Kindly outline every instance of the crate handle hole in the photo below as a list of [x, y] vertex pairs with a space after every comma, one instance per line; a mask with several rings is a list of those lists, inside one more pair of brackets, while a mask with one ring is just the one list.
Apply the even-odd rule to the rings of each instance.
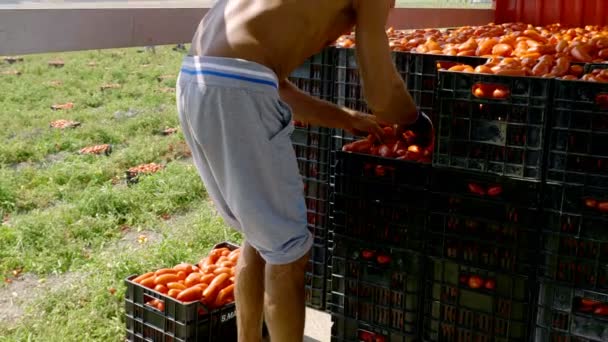
[[144, 303], [149, 306], [159, 311], [164, 312], [165, 306], [165, 301], [161, 299], [157, 298], [154, 297], [147, 294], [144, 294]]
[[480, 82], [473, 85], [471, 91], [473, 95], [477, 98], [486, 99], [500, 100], [504, 100], [509, 99], [511, 95], [511, 91], [508, 86], [498, 84], [484, 83]]

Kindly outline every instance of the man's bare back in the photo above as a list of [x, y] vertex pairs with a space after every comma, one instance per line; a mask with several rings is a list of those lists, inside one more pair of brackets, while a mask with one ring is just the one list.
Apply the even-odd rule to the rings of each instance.
[[291, 71], [300, 65], [303, 61], [334, 41], [343, 33], [350, 30], [354, 24], [354, 14], [351, 0], [219, 0], [201, 22], [192, 43], [191, 55], [238, 58], [256, 62], [272, 69], [281, 80], [287, 77]]

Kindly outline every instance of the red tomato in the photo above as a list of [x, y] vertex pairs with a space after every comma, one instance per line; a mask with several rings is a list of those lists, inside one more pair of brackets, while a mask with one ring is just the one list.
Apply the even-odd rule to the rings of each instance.
[[604, 316], [608, 316], [608, 304], [602, 304], [595, 309], [593, 313], [597, 315]]
[[[400, 140], [398, 140], [393, 146], [393, 151], [392, 149], [393, 155], [401, 155], [397, 153], [400, 151], [404, 151], [402, 150], [407, 150], [407, 145], [404, 141]], [[405, 151], [403, 153], [404, 156], [405, 152]]]
[[397, 140], [396, 133], [393, 127], [388, 126], [383, 128], [385, 135], [384, 133], [383, 141], [388, 144], [390, 143], [394, 143]]
[[362, 139], [349, 144], [343, 147], [343, 151], [350, 151], [358, 153], [368, 153], [371, 147], [372, 147], [372, 143], [368, 140], [366, 139]]
[[598, 207], [598, 201], [592, 198], [586, 198], [584, 201], [586, 206], [590, 208], [595, 209]]
[[405, 149], [400, 149], [395, 152], [395, 155], [401, 157], [406, 155], [407, 154], [407, 150]]
[[367, 250], [363, 250], [361, 253], [362, 258], [368, 260], [373, 258], [375, 253], [373, 252], [375, 251]]
[[416, 133], [411, 130], [406, 130], [402, 135], [402, 137], [406, 143], [408, 145], [412, 144], [415, 140], [417, 135], [416, 134]]
[[486, 194], [485, 189], [479, 185], [474, 183], [469, 183], [468, 186], [469, 191], [474, 194], [478, 195], [483, 196]]
[[359, 337], [359, 341], [366, 342], [374, 342], [374, 334], [371, 333], [371, 332], [363, 330], [359, 330], [358, 337]]
[[487, 191], [487, 194], [490, 196], [498, 196], [503, 193], [503, 188], [500, 186], [492, 186], [494, 187], [490, 187]]
[[384, 177], [386, 174], [386, 168], [382, 165], [376, 165], [376, 167], [374, 169], [374, 174], [378, 177]]
[[466, 275], [460, 275], [459, 280], [460, 283], [463, 284], [467, 284], [469, 279], [470, 278]]
[[370, 149], [369, 153], [372, 155], [378, 156], [379, 155], [378, 150], [378, 146], [372, 146]]
[[410, 145], [408, 148], [406, 153], [405, 156], [407, 160], [416, 161], [421, 158], [421, 151], [418, 145]]
[[379, 146], [378, 151], [379, 155], [382, 157], [388, 158], [392, 157], [392, 150], [385, 144]]
[[484, 91], [481, 87], [477, 87], [476, 89], [475, 87], [473, 94], [475, 97], [482, 98], [486, 97], [486, 95]]
[[494, 290], [496, 287], [496, 281], [493, 279], [489, 279], [485, 281], [484, 287], [489, 290]]
[[503, 99], [507, 98], [509, 94], [508, 90], [504, 89], [505, 88], [497, 87], [493, 92], [493, 93], [492, 97], [495, 99]]
[[597, 205], [598, 210], [604, 213], [608, 213], [608, 201], [604, 202], [602, 202], [598, 203], [598, 207]]
[[419, 146], [415, 145], [412, 145], [408, 147], [408, 152], [417, 153], [415, 154], [420, 154], [420, 150]]
[[481, 288], [484, 284], [484, 280], [480, 277], [476, 275], [474, 275], [469, 278], [468, 283], [469, 287], [473, 289], [477, 289]]
[[597, 305], [602, 304], [598, 301], [586, 298], [582, 298], [581, 301], [581, 305], [584, 306], [589, 306], [594, 307]]
[[385, 265], [391, 262], [391, 260], [390, 256], [381, 254], [377, 256], [377, 260], [378, 264], [383, 265]]

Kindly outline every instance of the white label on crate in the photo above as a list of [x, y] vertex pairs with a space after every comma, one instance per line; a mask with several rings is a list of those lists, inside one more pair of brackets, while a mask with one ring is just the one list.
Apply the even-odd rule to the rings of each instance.
[[223, 314], [221, 317], [221, 322], [223, 323], [236, 317], [236, 311], [234, 311], [227, 314]]

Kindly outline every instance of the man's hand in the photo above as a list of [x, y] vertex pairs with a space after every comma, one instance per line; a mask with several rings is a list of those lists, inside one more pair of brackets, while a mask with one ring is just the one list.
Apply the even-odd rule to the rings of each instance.
[[349, 127], [348, 131], [355, 135], [362, 135], [373, 134], [378, 140], [382, 141], [384, 136], [384, 131], [377, 121], [375, 116], [366, 114], [360, 112], [352, 111], [350, 114], [350, 120]]

